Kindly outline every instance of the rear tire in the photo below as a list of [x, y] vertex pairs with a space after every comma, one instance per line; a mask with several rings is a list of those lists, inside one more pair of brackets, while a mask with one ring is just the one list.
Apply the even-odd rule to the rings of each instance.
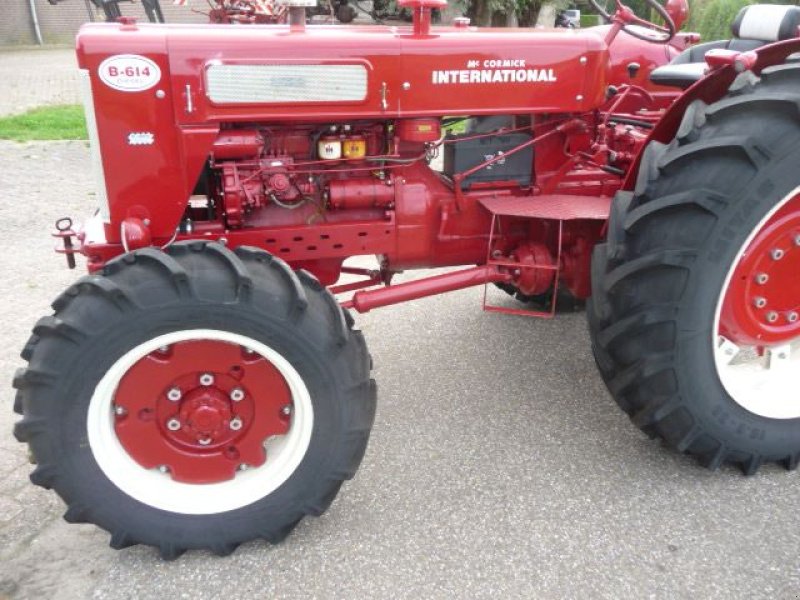
[[[67, 504], [66, 521], [94, 523], [111, 533], [111, 547], [120, 548], [139, 543], [157, 547], [164, 559], [173, 559], [188, 549], [206, 548], [220, 555], [231, 553], [239, 544], [257, 538], [279, 543], [305, 515], [320, 515], [329, 507], [343, 481], [353, 477], [363, 457], [374, 417], [376, 392], [364, 339], [330, 293], [306, 272], [293, 273], [285, 263], [258, 249], [238, 248], [234, 253], [217, 243], [191, 242], [174, 244], [165, 252], [145, 248], [109, 262], [101, 275], [90, 275], [78, 281], [53, 302], [54, 315], [41, 319], [21, 355], [30, 363], [15, 376], [16, 408], [25, 417], [14, 426], [17, 440], [28, 443], [38, 465], [31, 475], [32, 483], [55, 490]], [[151, 406], [123, 404], [148, 401], [146, 376], [127, 384], [125, 377], [140, 368], [164, 368], [159, 353], [177, 352], [180, 344], [201, 344], [181, 355], [203, 372], [214, 372], [214, 387], [241, 376], [242, 387], [223, 393], [220, 400], [158, 393]], [[152, 463], [153, 445], [123, 434], [128, 421], [159, 419], [159, 408], [173, 400], [188, 412], [194, 423], [143, 430], [160, 449]], [[257, 424], [266, 427], [249, 447], [251, 467], [238, 453]], [[216, 471], [210, 471], [212, 433], [232, 442], [214, 456]], [[231, 369], [214, 354], [200, 357], [196, 348], [211, 348], [234, 357]], [[210, 412], [216, 420], [196, 438], [207, 447], [193, 446], [195, 429]], [[258, 394], [266, 379], [258, 369], [269, 369], [272, 393]], [[251, 400], [239, 398], [250, 380], [252, 400], [249, 412], [241, 407]], [[245, 423], [233, 426], [230, 410], [239, 410]], [[182, 382], [198, 380], [176, 368], [175, 375]], [[286, 397], [288, 404], [274, 405], [274, 397]], [[193, 462], [184, 465], [182, 457], [188, 453]], [[241, 348], [243, 368], [235, 359]], [[232, 473], [219, 475], [219, 465]], [[122, 398], [127, 385], [133, 393]]]
[[782, 65], [764, 70], [761, 80], [751, 82], [711, 106], [695, 105], [680, 134], [667, 148], [652, 144], [646, 151], [640, 169], [647, 176], [636, 192], [620, 192], [614, 201], [606, 242], [595, 249], [592, 268], [593, 294], [587, 308], [593, 351], [601, 374], [615, 400], [636, 425], [652, 437], [659, 437], [676, 450], [696, 456], [706, 466], [714, 470], [727, 461], [739, 465], [746, 474], [754, 474], [762, 463], [776, 461], [795, 469], [800, 455], [800, 418], [770, 418], [747, 409], [724, 385], [715, 350], [719, 333], [719, 310], [734, 268], [738, 266], [753, 236], [759, 233], [776, 207], [793, 198], [800, 182], [797, 166], [800, 162], [800, 66]]

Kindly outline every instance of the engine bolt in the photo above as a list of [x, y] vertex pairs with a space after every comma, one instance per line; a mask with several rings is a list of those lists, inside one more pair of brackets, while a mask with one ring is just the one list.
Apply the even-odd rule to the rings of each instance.
[[789, 312], [786, 316], [788, 322], [790, 323], [794, 323], [798, 321], [798, 313], [793, 311]]
[[244, 391], [240, 388], [234, 388], [230, 393], [230, 399], [234, 402], [238, 402], [244, 399], [245, 395]]
[[784, 256], [785, 252], [780, 248], [776, 248], [772, 250], [770, 254], [772, 259], [776, 261], [781, 260]]
[[198, 443], [205, 446], [210, 444], [213, 440], [209, 437], [204, 437], [206, 438], [200, 438], [198, 439]]
[[169, 473], [169, 467], [166, 465], [161, 465], [158, 467], [158, 471], [163, 474]]
[[123, 416], [127, 414], [127, 410], [122, 406], [117, 405], [114, 407], [114, 411], [115, 415], [119, 416]]
[[288, 404], [284, 405], [281, 409], [281, 413], [285, 416], [287, 416], [291, 415], [292, 411], [292, 406]]
[[179, 420], [175, 418], [171, 418], [173, 419], [168, 420], [166, 424], [166, 427], [171, 431], [176, 431], [180, 430], [181, 426], [181, 424]]
[[173, 387], [167, 392], [167, 396], [168, 400], [175, 402], [180, 400], [182, 396], [181, 390], [177, 387]]
[[754, 300], [754, 306], [757, 308], [763, 308], [767, 305], [767, 301], [766, 298], [762, 297], [756, 297]]
[[202, 386], [210, 386], [214, 383], [215, 379], [212, 373], [204, 373], [199, 377], [199, 381]]
[[760, 285], [762, 285], [766, 284], [769, 280], [769, 275], [766, 273], [758, 273], [755, 278], [756, 283]]
[[770, 311], [766, 316], [766, 320], [770, 323], [775, 323], [778, 319], [778, 313], [774, 311]]
[[241, 429], [243, 425], [243, 423], [239, 416], [236, 417], [230, 421], [229, 426], [231, 430], [237, 431]]

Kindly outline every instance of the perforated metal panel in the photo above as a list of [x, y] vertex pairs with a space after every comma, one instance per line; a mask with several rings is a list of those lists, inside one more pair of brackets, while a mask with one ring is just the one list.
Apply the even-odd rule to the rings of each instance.
[[236, 65], [222, 64], [208, 66], [206, 73], [207, 95], [212, 102], [218, 104], [286, 103], [363, 101], [367, 94], [367, 68], [363, 65]]

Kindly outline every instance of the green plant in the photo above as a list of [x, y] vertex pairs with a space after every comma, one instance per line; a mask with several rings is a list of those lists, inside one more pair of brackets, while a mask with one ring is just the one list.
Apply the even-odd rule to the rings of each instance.
[[0, 139], [5, 139], [19, 141], [44, 140], [68, 140], [87, 139], [87, 134], [82, 106], [76, 105], [57, 105], [37, 108], [22, 114], [0, 117]]
[[774, 2], [757, 2], [753, 0], [690, 0], [690, 17], [683, 29], [687, 31], [695, 31], [701, 34], [703, 41], [731, 38], [730, 26], [737, 14], [743, 7], [753, 4], [798, 4], [798, 0], [778, 0]]
[[582, 12], [580, 19], [581, 28], [593, 27], [602, 24], [601, 16], [594, 14], [587, 14]]

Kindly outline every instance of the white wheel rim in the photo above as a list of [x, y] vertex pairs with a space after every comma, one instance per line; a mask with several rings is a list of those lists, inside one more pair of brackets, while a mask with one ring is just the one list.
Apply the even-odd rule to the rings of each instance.
[[[132, 349], [114, 363], [97, 385], [90, 401], [87, 417], [87, 431], [90, 448], [99, 467], [112, 483], [123, 492], [136, 500], [154, 508], [182, 514], [213, 514], [232, 510], [249, 505], [271, 494], [294, 473], [308, 450], [313, 428], [313, 409], [309, 392], [300, 374], [281, 354], [264, 344], [246, 336], [219, 330], [197, 329], [169, 333], [150, 340]], [[113, 401], [117, 387], [125, 373], [142, 358], [162, 347], [190, 340], [208, 340], [226, 342], [251, 349], [272, 363], [284, 378], [292, 395], [293, 409], [288, 434], [269, 440], [267, 461], [263, 465], [240, 472], [232, 480], [208, 484], [191, 484], [174, 481], [170, 476], [155, 469], [146, 469], [136, 462], [123, 447], [116, 434], [114, 426]]]
[[787, 343], [769, 348], [760, 356], [754, 347], [740, 346], [718, 334], [723, 304], [736, 268], [751, 243], [766, 224], [779, 210], [800, 193], [799, 185], [777, 204], [757, 225], [742, 245], [730, 267], [717, 302], [712, 339], [715, 366], [719, 378], [726, 391], [735, 402], [747, 410], [757, 415], [780, 420], [800, 418], [800, 392], [797, 381], [800, 368], [800, 336]]

